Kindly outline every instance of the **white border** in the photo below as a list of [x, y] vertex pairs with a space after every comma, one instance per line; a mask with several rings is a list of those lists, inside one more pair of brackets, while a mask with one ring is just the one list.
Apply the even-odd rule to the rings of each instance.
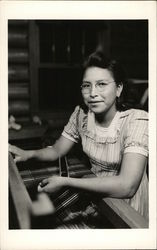
[[[156, 1], [1, 1], [0, 4], [0, 89], [0, 143], [1, 161], [0, 188], [1, 192], [0, 209], [0, 222], [1, 226], [0, 243], [0, 248], [5, 250], [32, 249], [118, 249], [155, 249], [156, 239]], [[7, 53], [7, 23], [8, 19], [149, 19], [149, 107], [150, 125], [149, 129], [150, 137], [150, 157], [149, 161], [150, 171], [150, 229], [124, 230], [61, 230], [8, 230], [8, 185], [8, 160], [7, 156], [8, 144], [8, 91]]]

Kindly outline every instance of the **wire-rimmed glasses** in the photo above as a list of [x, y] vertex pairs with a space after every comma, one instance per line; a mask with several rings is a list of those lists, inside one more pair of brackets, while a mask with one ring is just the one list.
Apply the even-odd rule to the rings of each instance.
[[[103, 92], [108, 84], [111, 83], [116, 82], [114, 81], [110, 82], [98, 82], [95, 84], [95, 88], [96, 88], [98, 92]], [[92, 88], [92, 84], [90, 83], [83, 83], [81, 86], [81, 90], [83, 94], [87, 94], [91, 93]]]

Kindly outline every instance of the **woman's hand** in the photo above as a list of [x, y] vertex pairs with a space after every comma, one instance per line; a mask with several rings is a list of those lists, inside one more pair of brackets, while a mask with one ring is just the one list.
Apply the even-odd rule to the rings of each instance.
[[29, 151], [23, 150], [13, 145], [9, 144], [9, 152], [13, 153], [15, 156], [14, 161], [17, 162], [26, 161], [32, 157], [32, 155], [31, 151]]
[[38, 186], [38, 192], [54, 193], [55, 192], [59, 191], [62, 187], [66, 186], [67, 182], [67, 177], [64, 177], [54, 176], [49, 178], [48, 178], [41, 181]]

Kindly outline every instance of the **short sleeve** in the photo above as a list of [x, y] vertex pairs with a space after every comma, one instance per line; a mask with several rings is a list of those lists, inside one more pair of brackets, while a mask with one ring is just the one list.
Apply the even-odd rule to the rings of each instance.
[[144, 111], [140, 110], [134, 110], [133, 114], [130, 115], [128, 123], [126, 126], [126, 130], [124, 142], [124, 153], [128, 153], [129, 152], [134, 153], [138, 153], [143, 155], [148, 156], [148, 113]]
[[79, 110], [80, 110], [79, 106], [77, 106], [71, 116], [67, 124], [64, 128], [64, 129], [62, 133], [63, 136], [70, 140], [71, 140], [76, 143], [79, 141], [80, 135], [79, 137], [78, 122]]

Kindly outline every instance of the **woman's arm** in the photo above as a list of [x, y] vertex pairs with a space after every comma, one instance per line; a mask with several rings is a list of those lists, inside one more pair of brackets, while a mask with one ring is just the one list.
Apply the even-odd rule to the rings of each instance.
[[55, 192], [63, 186], [73, 187], [79, 189], [97, 193], [101, 194], [106, 197], [119, 198], [131, 198], [136, 192], [140, 184], [144, 171], [145, 166], [147, 161], [146, 157], [140, 154], [132, 153], [125, 153], [123, 159], [121, 169], [121, 171], [118, 176], [114, 176], [100, 177], [77, 179], [78, 178], [57, 177], [53, 177], [43, 180], [39, 187], [39, 191], [51, 192]]
[[131, 153], [126, 153], [123, 158], [120, 175], [116, 176], [111, 176], [99, 178], [95, 178], [86, 180], [87, 179], [73, 181], [73, 179], [69, 180], [70, 184], [70, 186], [77, 187], [103, 194], [108, 197], [119, 198], [131, 198], [136, 192], [138, 188], [142, 178], [145, 166], [147, 160], [145, 156], [139, 154]]
[[29, 159], [34, 158], [41, 161], [54, 161], [58, 159], [58, 157], [60, 157], [68, 153], [68, 152], [72, 147], [74, 144], [74, 142], [68, 139], [63, 136], [61, 136], [55, 143], [52, 147], [45, 148], [37, 150], [23, 150], [15, 146], [11, 145], [9, 145], [9, 151], [14, 154], [15, 154], [15, 162], [24, 161], [28, 160]]

